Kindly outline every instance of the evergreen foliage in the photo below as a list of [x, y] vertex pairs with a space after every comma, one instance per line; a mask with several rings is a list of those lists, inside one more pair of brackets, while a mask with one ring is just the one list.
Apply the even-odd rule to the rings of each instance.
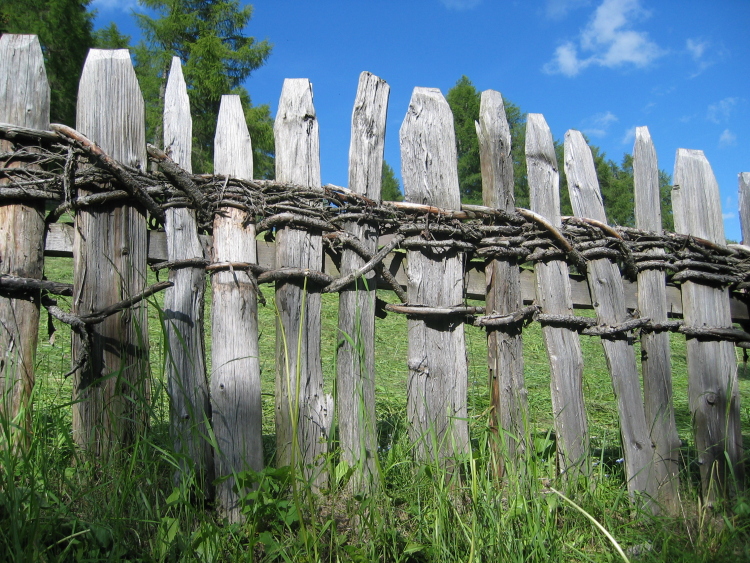
[[384, 160], [382, 167], [381, 192], [381, 201], [403, 201], [403, 194], [401, 191], [399, 182], [392, 167]]
[[183, 70], [189, 93], [193, 118], [193, 166], [196, 171], [208, 172], [212, 170], [214, 133], [222, 94], [236, 94], [241, 97], [250, 134], [253, 141], [254, 175], [257, 179], [273, 177], [273, 124], [268, 105], [252, 106], [249, 94], [242, 84], [252, 72], [264, 64], [271, 52], [271, 44], [246, 35], [245, 30], [252, 16], [252, 5], [241, 7], [238, 0], [140, 0], [141, 5], [156, 13], [155, 17], [139, 13], [135, 14], [146, 39], [134, 48], [136, 69], [147, 106], [147, 139], [161, 145], [163, 97], [172, 57], [177, 55], [183, 62]]
[[[476, 134], [475, 123], [479, 118], [481, 95], [466, 76], [462, 76], [448, 93], [446, 97], [454, 116], [458, 159], [458, 171], [462, 203], [482, 204], [482, 189], [478, 139]], [[612, 225], [634, 226], [634, 195], [633, 156], [625, 153], [621, 165], [607, 158], [600, 148], [590, 144], [608, 220]], [[504, 105], [511, 133], [511, 151], [514, 169], [514, 188], [517, 207], [529, 208], [529, 190], [526, 171], [525, 146], [526, 114], [517, 106], [506, 99]], [[670, 192], [671, 176], [661, 169], [659, 175], [663, 227], [668, 230], [673, 230], [674, 226], [671, 209]], [[561, 210], [563, 215], [572, 214], [563, 163], [563, 144], [555, 140], [555, 147], [560, 177], [560, 190]]]
[[0, 33], [29, 34], [37, 34], [42, 47], [51, 94], [51, 121], [75, 126], [76, 105], [78, 86], [84, 62], [90, 48], [94, 45], [93, 28], [93, 14], [87, 10], [91, 0], [1, 0], [0, 5]]

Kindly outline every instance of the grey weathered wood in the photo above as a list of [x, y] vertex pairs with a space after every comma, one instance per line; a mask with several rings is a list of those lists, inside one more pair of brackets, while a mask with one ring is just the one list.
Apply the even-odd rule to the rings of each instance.
[[[95, 455], [105, 455], [131, 443], [137, 433], [144, 424], [149, 396], [147, 347], [146, 303], [142, 303], [93, 326], [93, 347], [88, 369], [76, 371], [73, 384], [73, 435], [75, 442]], [[138, 206], [110, 204], [78, 211], [75, 219], [73, 312], [80, 315], [103, 309], [127, 297], [141, 293], [146, 285], [147, 235], [146, 212]], [[99, 146], [114, 159], [131, 166], [146, 168], [144, 103], [127, 50], [91, 50], [87, 58], [80, 81], [76, 128]], [[74, 364], [82, 355], [81, 339], [73, 337], [73, 356]], [[91, 193], [79, 189], [79, 196]]]
[[[443, 319], [430, 321], [410, 319], [408, 323], [408, 356], [407, 415], [411, 438], [415, 443], [416, 457], [421, 460], [433, 460], [438, 458], [450, 468], [452, 464], [447, 458], [469, 452], [466, 396], [468, 374], [463, 324]], [[457, 210], [460, 205], [454, 126], [450, 108], [438, 89], [415, 88], [400, 133], [402, 169], [406, 201]], [[419, 251], [407, 251], [408, 300], [412, 304], [439, 307], [461, 305], [463, 300], [463, 254], [454, 249], [443, 252]]]
[[[4, 447], [6, 437], [20, 447], [28, 446], [31, 429], [31, 395], [34, 384], [34, 363], [38, 334], [40, 291], [32, 291], [23, 299], [0, 297], [0, 381], [0, 417], [7, 422], [12, 434], [8, 437], [4, 431], [0, 437], [0, 448]], [[23, 127], [45, 130], [49, 128], [50, 95], [41, 48], [36, 36], [5, 34], [0, 39], [0, 121]], [[45, 230], [43, 202], [9, 201], [0, 205], [0, 274], [41, 279], [43, 272], [43, 254]], [[0, 140], [0, 153], [12, 150], [12, 143]], [[25, 165], [17, 161], [7, 163], [0, 159], [0, 166], [16, 167]], [[8, 179], [0, 179], [0, 185], [7, 183]]]
[[750, 172], [743, 172], [738, 175], [739, 209], [740, 221], [742, 233], [742, 240], [743, 244], [750, 244]]
[[[652, 461], [654, 456], [654, 450], [646, 421], [633, 345], [628, 339], [601, 339], [617, 400], [628, 490], [632, 497], [637, 493], [644, 493], [651, 497], [655, 496]], [[570, 129], [565, 136], [565, 168], [572, 207], [576, 216], [590, 218], [606, 223], [606, 217], [591, 152], [582, 134]], [[621, 274], [616, 264], [606, 259], [597, 259], [589, 262], [587, 276], [599, 324], [614, 324], [626, 321], [628, 317]]]
[[[211, 387], [212, 419], [217, 448], [215, 459], [217, 477], [230, 477], [217, 485], [216, 496], [220, 509], [231, 523], [241, 520], [241, 509], [233, 475], [248, 469], [260, 471], [263, 467], [262, 420], [260, 370], [258, 344], [257, 283], [250, 272], [230, 270], [216, 272], [212, 279], [213, 310], [212, 315], [212, 364]], [[253, 163], [251, 143], [239, 95], [222, 96], [214, 147], [214, 173], [252, 180]], [[213, 262], [240, 262], [257, 263], [255, 240], [256, 231], [253, 219], [246, 211], [228, 207], [221, 209], [214, 219]]]
[[[561, 327], [544, 326], [542, 331], [551, 370], [551, 395], [557, 442], [558, 468], [571, 484], [581, 475], [590, 474], [588, 425], [583, 393], [583, 360], [579, 336], [575, 331]], [[530, 193], [531, 210], [543, 216], [556, 227], [561, 227], [559, 184], [559, 174], [552, 134], [542, 114], [527, 114], [526, 143], [527, 175]], [[573, 315], [573, 303], [568, 264], [560, 259], [536, 263], [534, 267], [536, 278], [536, 299], [544, 314]]]
[[[338, 321], [339, 335], [337, 366], [337, 417], [342, 457], [355, 471], [350, 482], [351, 492], [364, 493], [378, 483], [377, 444], [375, 405], [375, 306], [377, 284], [375, 271], [360, 278], [340, 293]], [[349, 189], [375, 201], [380, 202], [382, 169], [389, 87], [385, 81], [370, 73], [364, 71], [360, 76], [352, 117], [352, 130], [349, 154]], [[373, 254], [377, 251], [379, 231], [376, 223], [351, 222], [344, 224], [344, 230], [361, 241], [367, 250]], [[342, 254], [340, 273], [346, 275], [361, 268], [366, 262], [355, 252], [347, 247]]]
[[[213, 477], [213, 453], [209, 440], [211, 411], [205, 362], [205, 345], [203, 335], [203, 319], [205, 284], [205, 272], [203, 268], [179, 268], [169, 272], [169, 279], [174, 285], [165, 291], [164, 306], [164, 318], [167, 344], [166, 361], [167, 386], [170, 399], [170, 431], [174, 441], [175, 451], [183, 455], [180, 467], [185, 476], [195, 473], [200, 489], [209, 493]], [[187, 90], [179, 58], [174, 57], [166, 87], [163, 124], [164, 128], [164, 146], [175, 162], [188, 172], [192, 172], [192, 121]], [[198, 236], [195, 210], [179, 207], [171, 207], [166, 210], [165, 232], [167, 241], [168, 261], [204, 257], [203, 248]]]
[[[275, 296], [278, 313], [276, 343], [276, 403], [277, 463], [281, 466], [302, 461], [308, 479], [316, 490], [328, 483], [322, 463], [322, 454], [327, 453], [327, 442], [333, 414], [333, 397], [324, 393], [321, 358], [321, 295], [318, 288], [297, 282], [277, 282]], [[307, 79], [287, 79], [284, 83], [274, 127], [276, 156], [276, 180], [321, 189], [318, 124], [313, 103], [312, 86]], [[276, 233], [276, 266], [323, 270], [322, 233], [304, 231], [290, 227], [286, 227]], [[292, 444], [296, 427], [298, 448]]]
[[[661, 505], [669, 514], [676, 514], [679, 509], [679, 449], [681, 444], [676, 428], [673, 405], [670, 346], [669, 333], [641, 333], [643, 388], [646, 420], [655, 449], [654, 462], [654, 476], [658, 487], [656, 508]], [[657, 158], [655, 148], [647, 127], [637, 127], [633, 156], [633, 165], [635, 189], [635, 210], [636, 226], [640, 229], [662, 234], [662, 226]], [[657, 268], [638, 272], [638, 308], [642, 317], [649, 317], [653, 322], [662, 323], [667, 321], [667, 302], [664, 271]], [[664, 256], [664, 249], [652, 249], [647, 252], [656, 256]]]
[[[709, 505], [722, 496], [742, 486], [744, 479], [742, 437], [740, 421], [740, 401], [734, 348], [731, 343], [723, 341], [705, 341], [689, 337], [687, 344], [689, 402], [693, 421], [704, 498]], [[676, 232], [703, 238], [718, 244], [725, 244], [725, 239], [718, 184], [710, 166], [702, 151], [677, 149], [672, 196]], [[686, 281], [682, 286], [683, 311], [686, 326], [731, 327], [728, 290]]]
[[[45, 248], [45, 256], [72, 256], [73, 227], [59, 222], [48, 226]], [[166, 236], [162, 231], [148, 231], [149, 263], [163, 262], [168, 259]], [[570, 284], [574, 308], [592, 309], [592, 304], [587, 282], [577, 276], [570, 279]], [[466, 277], [466, 296], [472, 299], [484, 299], [486, 292], [484, 273], [471, 269]], [[258, 264], [271, 269], [275, 269], [275, 244], [257, 240]], [[522, 295], [525, 305], [535, 301], [536, 283], [534, 273], [524, 269], [521, 273]], [[404, 262], [396, 255], [391, 255], [384, 260], [384, 266], [389, 269], [403, 288], [407, 285]], [[670, 316], [682, 316], [682, 303], [679, 288], [670, 284], [667, 288], [667, 308]], [[730, 295], [731, 318], [736, 322], [746, 321], [750, 319], [747, 306], [741, 299]], [[627, 309], [637, 309], [637, 284], [624, 280], [624, 285]], [[326, 256], [323, 270], [335, 276], [338, 271], [334, 263]], [[204, 254], [211, 245], [211, 236], [200, 235], [199, 239], [204, 248]], [[391, 241], [393, 234], [380, 237], [379, 246], [383, 246]]]
[[[523, 369], [523, 352], [521, 324], [487, 329], [490, 400], [491, 414], [490, 428], [498, 438], [495, 442], [499, 475], [503, 474], [506, 461], [514, 464], [523, 458], [527, 433], [528, 405]], [[484, 205], [510, 212], [515, 211], [515, 203], [510, 129], [506, 118], [502, 96], [498, 91], [488, 90], [481, 93], [480, 114], [476, 127], [479, 143]], [[519, 263], [514, 259], [491, 260], [485, 265], [486, 285], [486, 309], [489, 314], [510, 314], [522, 308], [522, 301]]]

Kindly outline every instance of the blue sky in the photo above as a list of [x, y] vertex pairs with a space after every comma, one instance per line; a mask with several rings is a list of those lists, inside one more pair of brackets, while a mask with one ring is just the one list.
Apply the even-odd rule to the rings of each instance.
[[[750, 171], [750, 45], [746, 32], [750, 23], [750, 0], [316, 0], [256, 0], [247, 33], [275, 45], [267, 65], [253, 73], [246, 84], [254, 104], [269, 104], [274, 115], [284, 78], [309, 78], [313, 84], [321, 138], [321, 169], [323, 182], [346, 186], [350, 119], [359, 73], [365, 69], [387, 80], [391, 87], [385, 157], [398, 173], [400, 166], [398, 134], [414, 86], [438, 87], [445, 94], [463, 74], [470, 78], [478, 90], [495, 89], [526, 112], [544, 113], [555, 138], [562, 139], [567, 129], [580, 129], [613, 160], [620, 161], [625, 152], [632, 152], [634, 127], [647, 125], [655, 142], [660, 168], [672, 173], [677, 148], [703, 149], [720, 184], [727, 238], [741, 239], [737, 207], [737, 173]], [[131, 14], [138, 5], [132, 0], [94, 0], [91, 5], [98, 10], [97, 28], [115, 21], [123, 32], [138, 37]]]

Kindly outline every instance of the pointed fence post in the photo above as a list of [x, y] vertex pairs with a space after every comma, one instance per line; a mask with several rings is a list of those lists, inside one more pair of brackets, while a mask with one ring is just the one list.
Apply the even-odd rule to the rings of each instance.
[[[302, 281], [277, 281], [275, 298], [278, 312], [276, 342], [276, 404], [277, 462], [280, 467], [301, 462], [314, 492], [326, 485], [328, 478], [323, 465], [333, 413], [333, 397], [324, 393], [321, 357], [321, 294], [319, 288]], [[318, 124], [313, 103], [312, 86], [308, 79], [287, 79], [284, 83], [274, 127], [276, 155], [276, 180], [321, 190]], [[322, 237], [320, 232], [300, 230], [288, 225], [276, 232], [276, 268], [288, 267], [322, 271], [323, 263]], [[293, 444], [296, 430], [297, 445]]]
[[[105, 456], [129, 445], [145, 424], [149, 393], [148, 366], [148, 336], [146, 320], [146, 305], [145, 301], [111, 317], [92, 327], [92, 349], [87, 369], [76, 370], [73, 385], [73, 438], [79, 445], [94, 455]], [[146, 211], [135, 203], [107, 204], [78, 209], [75, 220], [73, 313], [82, 315], [97, 311], [143, 291], [146, 283], [147, 237]], [[145, 169], [146, 159], [144, 103], [128, 51], [91, 49], [85, 62], [79, 88], [76, 129], [100, 146], [112, 158], [127, 165]], [[83, 353], [81, 339], [73, 335], [73, 359], [75, 365]], [[78, 196], [89, 195], [91, 191], [79, 189]]]
[[[675, 423], [672, 388], [670, 335], [666, 332], [642, 332], [641, 336], [643, 387], [646, 420], [655, 449], [654, 462], [654, 476], [658, 489], [657, 496], [658, 506], [662, 506], [670, 514], [676, 515], [680, 507], [678, 499], [680, 442]], [[647, 127], [637, 127], [633, 158], [635, 193], [635, 215], [637, 228], [658, 235], [662, 234], [658, 164], [655, 149]], [[638, 308], [642, 317], [648, 317], [654, 324], [667, 322], [666, 280], [664, 270], [658, 267], [641, 269], [638, 273]], [[663, 248], [654, 248], [644, 251], [656, 261], [665, 255]]]
[[[215, 455], [216, 477], [230, 477], [217, 485], [216, 496], [220, 509], [230, 522], [241, 522], [240, 492], [236, 490], [235, 476], [246, 469], [260, 471], [263, 467], [261, 388], [258, 343], [257, 297], [257, 281], [250, 270], [236, 270], [229, 266], [225, 271], [215, 271], [212, 280], [213, 300], [212, 323], [212, 361], [211, 394], [213, 427], [218, 450]], [[253, 163], [251, 143], [239, 95], [222, 96], [216, 131], [214, 154], [214, 173], [247, 180], [252, 179]], [[213, 245], [213, 258], [215, 263], [257, 263], [256, 231], [252, 216], [246, 211], [220, 204], [214, 220]]]
[[[523, 459], [527, 434], [528, 406], [523, 367], [522, 322], [501, 327], [487, 327], [491, 419], [490, 426], [497, 439], [493, 446], [496, 450], [499, 475], [503, 475], [506, 461], [517, 467]], [[479, 143], [484, 205], [507, 212], [515, 211], [515, 203], [510, 131], [501, 94], [496, 91], [488, 90], [481, 93], [480, 114], [476, 127]], [[517, 258], [492, 259], [485, 265], [486, 285], [486, 310], [488, 314], [508, 315], [521, 309], [523, 304], [521, 293], [520, 270]]]
[[[0, 296], [0, 443], [0, 449], [9, 444], [27, 448], [31, 437], [31, 395], [34, 384], [34, 363], [38, 334], [40, 292], [36, 289], [14, 297]], [[0, 122], [29, 128], [45, 130], [49, 128], [50, 95], [41, 48], [37, 36], [5, 34], [0, 39]], [[41, 279], [43, 274], [43, 253], [45, 233], [44, 202], [6, 201], [0, 205], [0, 275], [7, 275]], [[0, 152], [7, 153], [13, 150], [12, 141], [0, 141]], [[22, 162], [0, 160], [0, 167], [24, 166]], [[10, 180], [0, 179], [1, 186]]]
[[[357, 279], [340, 293], [339, 308], [339, 337], [337, 367], [337, 416], [342, 457], [355, 471], [349, 484], [351, 491], [359, 493], [368, 491], [378, 483], [375, 402], [375, 306], [377, 284], [375, 271]], [[370, 73], [364, 71], [360, 76], [352, 117], [352, 132], [349, 156], [349, 189], [376, 202], [381, 201], [381, 182], [389, 86], [385, 81]], [[379, 231], [376, 223], [351, 221], [344, 225], [344, 230], [362, 243], [371, 254], [377, 253]], [[364, 266], [366, 261], [353, 250], [347, 247], [342, 254], [340, 273], [345, 276]]]
[[[467, 391], [468, 377], [463, 318], [413, 318], [408, 320], [408, 355], [407, 414], [410, 436], [415, 445], [416, 459], [423, 461], [440, 460], [451, 474], [454, 463], [451, 458], [469, 453], [467, 410]], [[456, 210], [460, 205], [454, 125], [450, 107], [438, 89], [415, 88], [400, 133], [403, 181], [406, 201]], [[462, 305], [464, 296], [464, 254], [446, 242], [445, 248], [425, 247], [407, 252], [408, 298], [410, 304], [441, 308]], [[425, 217], [423, 221], [427, 230], [433, 218]], [[404, 242], [423, 242], [423, 237], [415, 237]]]
[[746, 245], [750, 245], [750, 172], [745, 172], [738, 175], [738, 185], [739, 207], [740, 220], [742, 233], [742, 243]]
[[[543, 325], [542, 332], [550, 364], [551, 376], [550, 384], [557, 446], [558, 469], [569, 484], [574, 485], [580, 476], [588, 476], [590, 472], [589, 434], [583, 394], [583, 359], [579, 335], [571, 328]], [[542, 114], [527, 114], [526, 143], [527, 175], [530, 193], [531, 210], [544, 218], [558, 230], [562, 226], [560, 210], [559, 175], [552, 134]], [[569, 316], [574, 315], [568, 263], [560, 259], [550, 259], [534, 263], [536, 283], [536, 299], [544, 314]]]
[[[170, 400], [170, 428], [176, 452], [185, 456], [180, 462], [180, 469], [185, 478], [195, 472], [198, 488], [209, 493], [213, 479], [213, 453], [209, 440], [211, 411], [205, 362], [205, 346], [203, 334], [203, 323], [205, 288], [205, 271], [203, 267], [180, 267], [169, 271], [169, 279], [174, 285], [166, 290], [164, 301], [164, 319], [167, 343], [166, 360], [167, 383]], [[173, 57], [165, 94], [164, 119], [164, 146], [173, 161], [192, 174], [192, 121], [187, 90], [179, 57]], [[199, 240], [195, 209], [184, 207], [170, 207], [165, 210], [166, 220], [165, 226], [168, 260], [175, 261], [204, 258], [203, 248]]]
[[[633, 499], [638, 492], [654, 499], [656, 490], [652, 466], [654, 451], [646, 421], [633, 345], [629, 337], [620, 336], [615, 338], [601, 338], [617, 401], [628, 491]], [[565, 168], [572, 207], [576, 216], [596, 220], [603, 223], [607, 221], [591, 152], [582, 134], [570, 129], [565, 136]], [[605, 257], [588, 261], [587, 278], [599, 325], [614, 325], [628, 321], [622, 277], [618, 265]]]
[[[687, 338], [688, 390], [704, 499], [710, 507], [716, 500], [734, 493], [743, 487], [744, 475], [739, 389], [737, 377], [737, 364], [733, 342]], [[672, 198], [676, 231], [722, 245], [726, 244], [718, 185], [710, 165], [702, 151], [678, 149], [675, 164]], [[685, 279], [681, 285], [685, 327], [714, 327], [727, 328], [732, 326], [727, 289]]]

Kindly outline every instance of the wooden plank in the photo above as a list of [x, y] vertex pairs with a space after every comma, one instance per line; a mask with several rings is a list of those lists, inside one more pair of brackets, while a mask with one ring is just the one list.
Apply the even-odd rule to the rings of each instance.
[[[22, 298], [0, 297], [0, 358], [0, 417], [5, 421], [4, 428], [10, 429], [10, 436], [5, 432], [0, 433], [0, 449], [9, 445], [4, 441], [9, 437], [12, 447], [28, 448], [31, 436], [31, 396], [34, 385], [34, 367], [40, 309], [40, 292], [35, 290]], [[5, 34], [0, 39], [0, 121], [23, 127], [44, 130], [49, 129], [50, 95], [41, 48], [37, 36]], [[43, 202], [33, 203], [7, 201], [0, 205], [0, 274], [41, 279], [43, 274], [43, 251], [45, 230]], [[21, 167], [26, 165], [21, 161], [0, 161], [0, 167]], [[5, 153], [12, 150], [13, 143], [0, 140], [0, 152]], [[0, 179], [0, 185], [8, 183], [9, 179]]]
[[[641, 333], [641, 356], [644, 400], [646, 420], [655, 449], [654, 462], [654, 477], [656, 481], [658, 502], [651, 506], [655, 512], [662, 506], [669, 514], [677, 515], [680, 508], [679, 497], [679, 460], [681, 443], [676, 428], [673, 405], [670, 338], [668, 333]], [[633, 165], [635, 189], [635, 215], [637, 228], [658, 234], [662, 234], [658, 164], [655, 148], [647, 127], [637, 127], [633, 154]], [[665, 271], [657, 269], [648, 269], [638, 272], [638, 309], [642, 317], [649, 317], [653, 322], [662, 323], [668, 321]], [[655, 248], [647, 252], [657, 257], [665, 255], [664, 249]]]
[[[180, 268], [169, 271], [169, 279], [174, 285], [165, 291], [163, 316], [167, 343], [166, 358], [167, 389], [170, 399], [170, 430], [174, 443], [175, 451], [185, 457], [180, 457], [180, 471], [185, 479], [195, 475], [196, 489], [202, 491], [210, 498], [214, 476], [213, 451], [209, 441], [211, 410], [205, 361], [205, 344], [203, 334], [203, 320], [205, 289], [205, 272], [203, 268]], [[164, 129], [164, 146], [174, 162], [188, 172], [192, 172], [192, 121], [187, 90], [179, 57], [173, 57], [166, 88], [163, 123]], [[203, 247], [199, 239], [195, 211], [188, 208], [169, 207], [166, 211], [165, 233], [167, 244], [167, 259], [173, 261], [204, 257]]]
[[[628, 338], [602, 339], [603, 346], [617, 401], [628, 491], [633, 499], [640, 493], [654, 499], [656, 491], [652, 465], [654, 450], [646, 421], [633, 345]], [[572, 206], [576, 216], [590, 218], [606, 223], [607, 221], [591, 152], [582, 134], [570, 129], [565, 136], [565, 169]], [[606, 259], [588, 261], [587, 277], [599, 324], [617, 324], [628, 320], [621, 274], [616, 264]]]
[[[73, 436], [76, 443], [94, 455], [104, 456], [130, 444], [144, 424], [149, 396], [148, 375], [146, 305], [145, 301], [92, 327], [93, 341], [88, 368], [75, 371], [73, 386]], [[109, 204], [76, 212], [74, 248], [74, 287], [73, 312], [79, 316], [100, 310], [130, 296], [141, 293], [146, 285], [147, 235], [146, 210], [134, 205]], [[99, 146], [114, 159], [132, 166], [146, 167], [144, 104], [128, 50], [92, 50], [87, 57], [80, 82], [76, 128]], [[73, 335], [73, 365], [80, 360], [84, 351], [80, 337]], [[91, 193], [80, 189], [79, 196]]]
[[742, 244], [750, 244], [750, 172], [743, 172], [738, 175], [738, 194], [740, 221], [742, 233]]
[[[410, 436], [415, 445], [416, 458], [423, 461], [440, 459], [450, 474], [455, 456], [469, 453], [466, 397], [468, 374], [463, 323], [452, 320], [436, 320], [408, 319], [408, 357], [407, 414]], [[406, 201], [432, 205], [448, 209], [458, 209], [460, 205], [454, 126], [450, 108], [438, 89], [416, 88], [413, 92], [409, 107], [400, 131], [402, 174]], [[427, 249], [407, 251], [408, 299], [410, 303], [436, 307], [460, 305], [463, 301], [463, 254], [453, 249], [435, 252]]]
[[[506, 461], [519, 468], [523, 462], [527, 436], [528, 404], [523, 369], [523, 352], [521, 324], [487, 329], [490, 402], [491, 414], [490, 429], [495, 436], [494, 445], [497, 461], [498, 474], [503, 475]], [[484, 205], [511, 213], [515, 210], [513, 171], [510, 130], [505, 113], [502, 96], [498, 91], [488, 90], [481, 93], [480, 114], [476, 127], [479, 143]], [[522, 300], [519, 262], [515, 259], [492, 259], [485, 266], [486, 288], [486, 309], [488, 313], [507, 315], [519, 310], [522, 306]]]
[[[362, 494], [370, 490], [379, 482], [377, 458], [377, 442], [375, 404], [375, 304], [377, 284], [376, 275], [373, 271], [340, 292], [338, 322], [340, 338], [337, 349], [337, 418], [342, 459], [355, 469], [349, 484], [350, 491]], [[385, 81], [370, 73], [364, 71], [360, 76], [352, 117], [352, 130], [349, 157], [349, 189], [378, 203], [381, 198], [381, 180], [389, 86]], [[377, 252], [378, 228], [376, 223], [349, 222], [344, 225], [344, 230], [360, 241], [371, 254]], [[341, 275], [347, 275], [363, 266], [366, 262], [353, 250], [345, 247], [341, 261]]]
[[[248, 469], [261, 472], [263, 464], [261, 390], [258, 337], [257, 300], [257, 283], [250, 272], [229, 270], [215, 272], [212, 279], [212, 362], [211, 387], [212, 421], [217, 448], [215, 459], [217, 477], [227, 478], [217, 484], [216, 497], [220, 512], [231, 522], [239, 522], [242, 518], [240, 499], [244, 490], [237, 491], [234, 475]], [[253, 163], [251, 142], [239, 95], [222, 96], [217, 125], [214, 152], [214, 169], [216, 174], [227, 175], [247, 180], [252, 179]], [[255, 241], [256, 231], [252, 216], [246, 211], [228, 207], [219, 210], [214, 219], [213, 262], [238, 262], [257, 263]]]
[[[48, 225], [45, 250], [45, 256], [71, 257], [74, 232], [72, 225], [61, 223]], [[572, 301], [574, 309], [589, 309], [593, 308], [587, 281], [581, 276], [571, 275], [570, 280]], [[167, 260], [168, 256], [165, 233], [157, 231], [149, 231], [148, 235], [149, 263], [155, 263]], [[472, 268], [466, 275], [466, 296], [471, 299], [484, 299], [486, 290], [484, 272]], [[666, 287], [668, 317], [679, 319], [682, 315], [682, 305], [680, 289], [673, 284]], [[404, 289], [407, 285], [405, 263], [397, 252], [384, 259], [384, 264], [396, 278]], [[534, 272], [524, 269], [521, 273], [521, 286], [523, 303], [527, 305], [535, 301], [536, 282]], [[263, 241], [256, 241], [259, 265], [271, 269], [275, 268], [275, 243]], [[733, 322], [740, 322], [750, 320], [747, 304], [742, 300], [730, 294], [730, 305]], [[627, 309], [637, 309], [637, 284], [623, 279]], [[327, 256], [324, 262], [324, 271], [332, 275], [338, 275], [338, 269]], [[213, 242], [211, 236], [199, 235], [205, 255]], [[390, 235], [380, 237], [378, 245], [382, 246], [390, 241]]]
[[[687, 346], [689, 403], [692, 415], [704, 498], [708, 505], [742, 487], [744, 479], [743, 455], [740, 413], [740, 401], [734, 348], [731, 343], [723, 341], [710, 341], [688, 338]], [[703, 151], [677, 149], [672, 197], [676, 231], [706, 239], [718, 244], [724, 244], [725, 240], [718, 184]], [[731, 319], [727, 290], [690, 281], [682, 284], [682, 291], [685, 325], [690, 326], [731, 327]]]
[[[294, 281], [279, 281], [276, 285], [277, 326], [276, 345], [276, 403], [277, 463], [281, 466], [302, 462], [308, 481], [316, 491], [328, 483], [323, 464], [333, 412], [333, 397], [324, 393], [320, 351], [321, 341], [321, 294], [319, 288]], [[276, 147], [276, 180], [321, 190], [318, 124], [313, 103], [312, 87], [308, 79], [287, 79], [284, 83], [274, 127]], [[321, 232], [312, 232], [286, 227], [276, 233], [276, 267], [293, 267], [321, 271], [324, 264]], [[293, 445], [296, 432], [297, 444]]]
[[[558, 467], [565, 480], [572, 485], [577, 482], [580, 475], [590, 475], [589, 434], [583, 392], [583, 359], [579, 336], [575, 331], [562, 327], [543, 326], [542, 331], [551, 370], [550, 386], [557, 442]], [[552, 134], [542, 114], [529, 114], [527, 118], [525, 147], [530, 195], [531, 210], [544, 217], [557, 228], [561, 227], [559, 184], [559, 175]], [[568, 264], [560, 259], [535, 263], [536, 287], [536, 299], [544, 314], [573, 315], [573, 303]]]

